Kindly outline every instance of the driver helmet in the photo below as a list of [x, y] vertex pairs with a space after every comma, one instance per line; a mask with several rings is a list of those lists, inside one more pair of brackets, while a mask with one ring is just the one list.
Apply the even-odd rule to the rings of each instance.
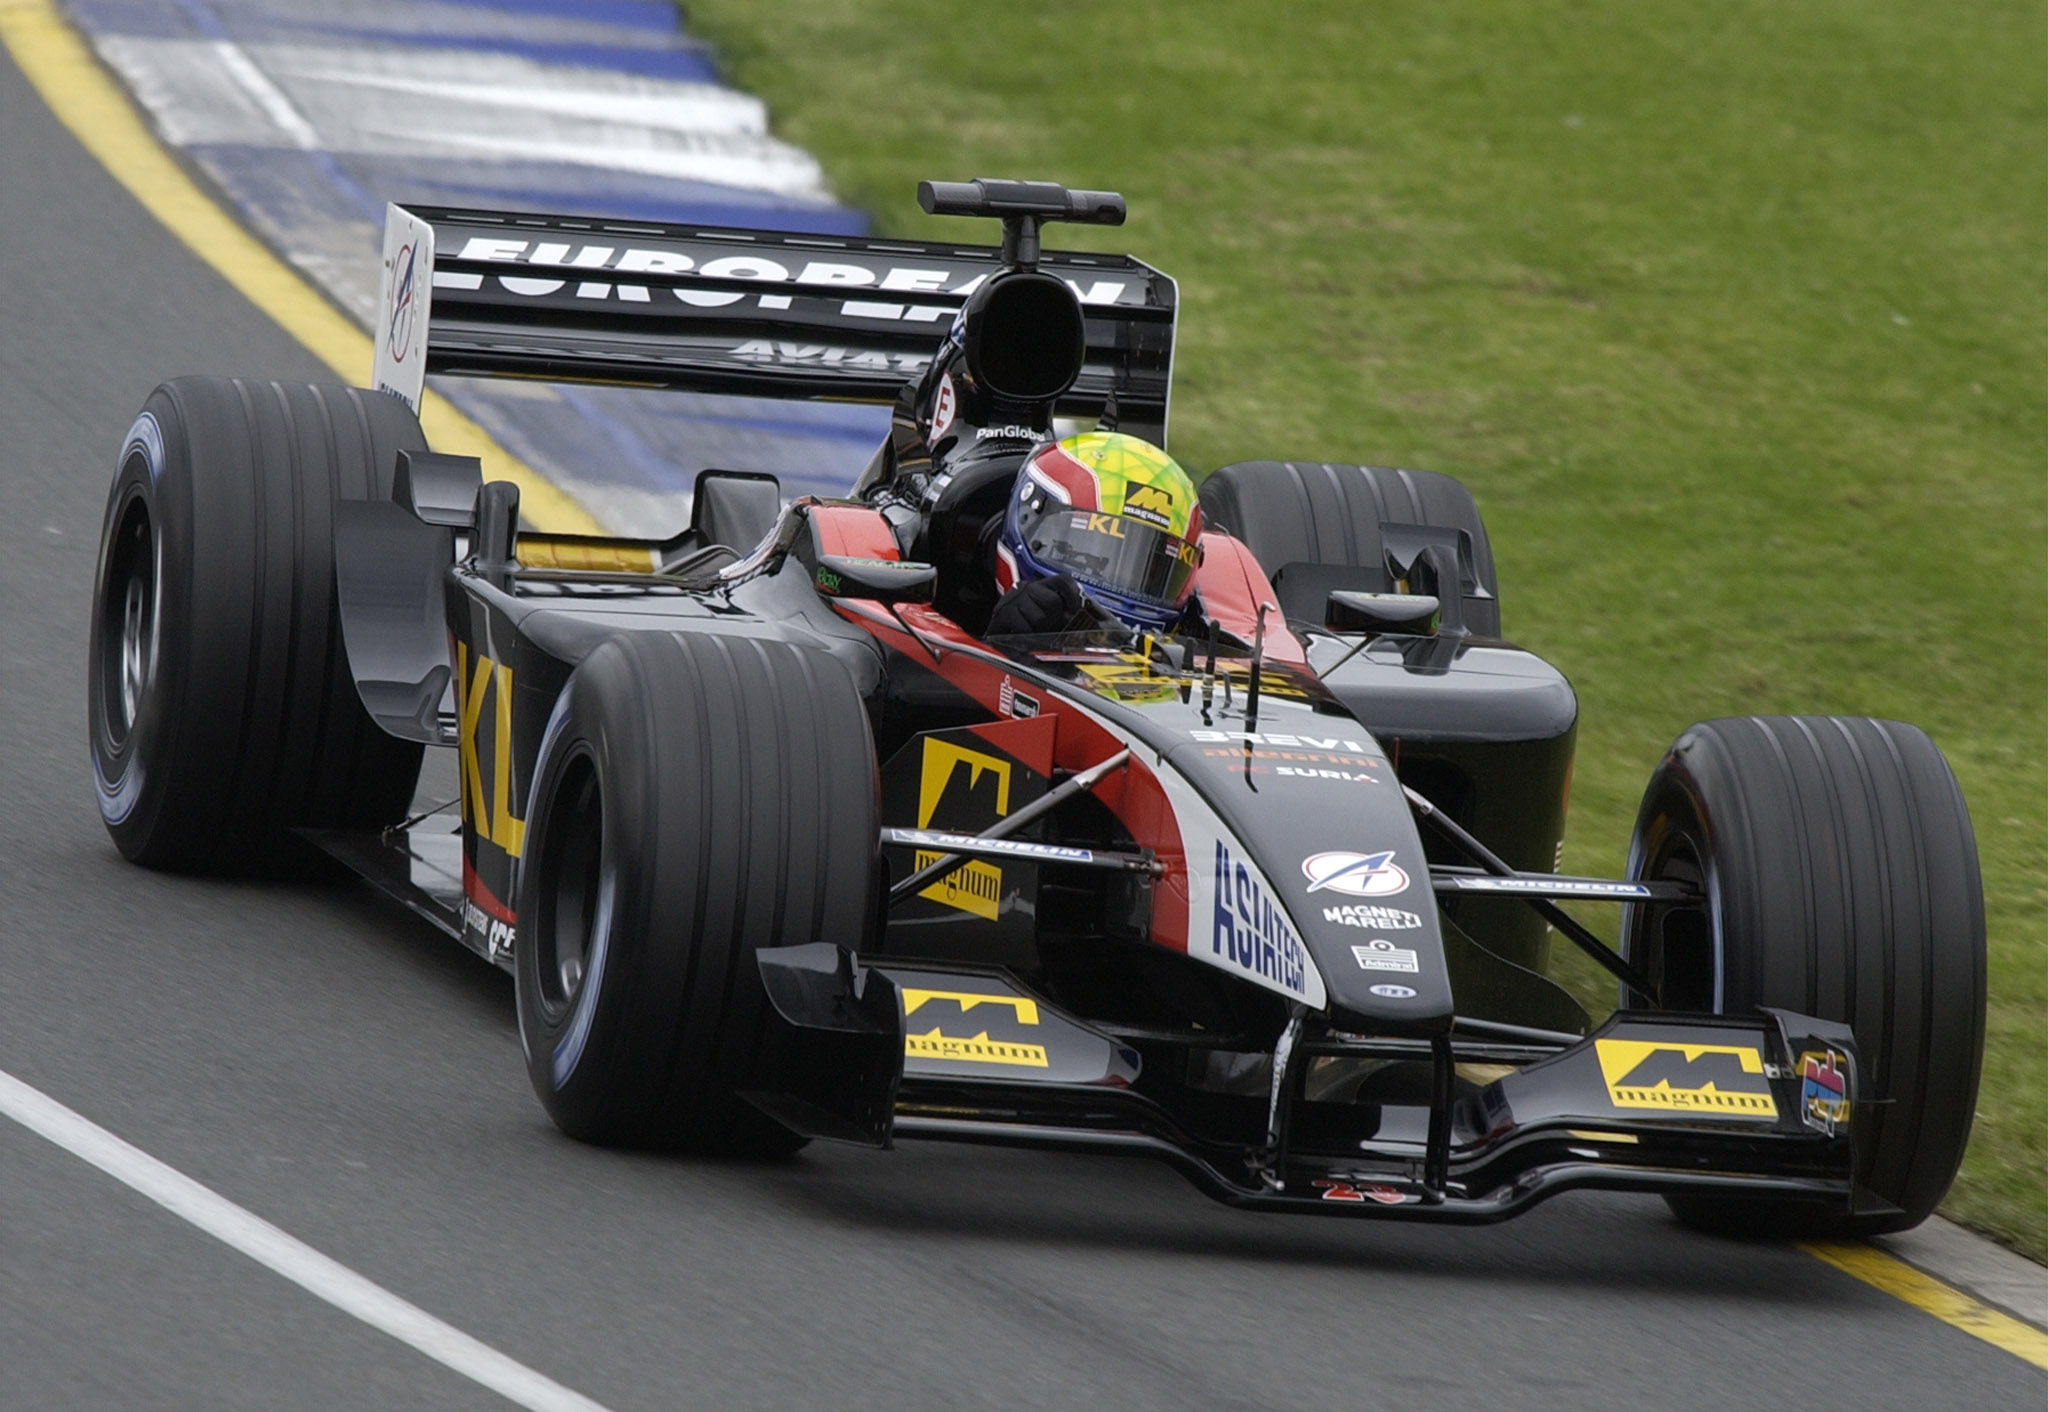
[[1094, 431], [1065, 438], [1035, 450], [1020, 470], [997, 537], [995, 569], [998, 591], [1005, 593], [1025, 582], [1060, 574], [1070, 575], [1096, 600], [1133, 628], [1164, 630], [1181, 618], [1200, 559], [1201, 514], [1192, 478], [1163, 450], [1128, 434]]

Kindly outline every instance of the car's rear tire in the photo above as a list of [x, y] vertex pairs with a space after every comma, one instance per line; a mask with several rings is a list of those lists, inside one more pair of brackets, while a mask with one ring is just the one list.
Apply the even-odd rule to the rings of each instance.
[[401, 818], [414, 794], [422, 748], [380, 732], [361, 706], [345, 656], [334, 587], [333, 503], [388, 495], [398, 450], [425, 447], [417, 420], [399, 399], [360, 389], [189, 376], [164, 383], [150, 396], [124, 443], [104, 522], [89, 648], [89, 735], [99, 808], [117, 847], [133, 862], [168, 869], [247, 872], [299, 867], [314, 855], [291, 831], [300, 827], [373, 828]]
[[[1205, 518], [1243, 541], [1268, 575], [1287, 621], [1321, 627], [1330, 590], [1390, 593], [1403, 589], [1387, 565], [1385, 525], [1417, 525], [1455, 532], [1460, 541], [1460, 598], [1444, 604], [1445, 623], [1455, 615], [1469, 634], [1493, 639], [1501, 633], [1499, 586], [1487, 531], [1472, 493], [1457, 479], [1441, 473], [1346, 464], [1252, 461], [1223, 466], [1201, 482], [1199, 493]], [[1543, 742], [1508, 747], [1519, 759], [1504, 775], [1496, 760], [1501, 742], [1476, 749], [1469, 738], [1391, 740], [1401, 778], [1518, 868], [1541, 870], [1558, 867], [1572, 743], [1569, 726], [1560, 741], [1553, 721]], [[1445, 913], [1481, 947], [1513, 965], [1548, 974], [1550, 947], [1546, 922], [1518, 899], [1465, 896], [1439, 899]], [[1374, 683], [1354, 677], [1326, 682], [1362, 721], [1370, 725], [1379, 706]], [[1435, 862], [1465, 863], [1466, 859], [1429, 835], [1424, 842]]]
[[1461, 482], [1440, 473], [1343, 464], [1254, 461], [1226, 465], [1205, 478], [1199, 490], [1204, 516], [1244, 542], [1272, 579], [1283, 610], [1290, 619], [1321, 624], [1325, 596], [1331, 587], [1390, 593], [1397, 587], [1386, 566], [1381, 525], [1408, 524], [1455, 530], [1469, 537], [1474, 583], [1465, 586], [1461, 608], [1464, 626], [1479, 637], [1500, 635], [1498, 586], [1488, 537], [1474, 498]]
[[820, 651], [738, 636], [632, 632], [605, 641], [576, 668], [557, 703], [540, 748], [518, 891], [516, 967], [519, 1024], [532, 1084], [556, 1124], [572, 1137], [603, 1145], [744, 1155], [790, 1153], [804, 1141], [740, 1098], [750, 1079], [775, 1061], [776, 1030], [754, 956], [758, 949], [828, 941], [859, 949], [875, 905], [879, 803], [874, 750], [867, 713], [849, 673]]
[[1967, 1145], [1980, 1071], [1985, 1019], [1985, 923], [1974, 835], [1960, 789], [1937, 747], [1915, 726], [1867, 718], [1768, 717], [1711, 720], [1684, 731], [1651, 776], [1630, 846], [1629, 877], [1689, 881], [1707, 896], [1705, 905], [1633, 909], [1623, 925], [1622, 949], [1632, 962], [1663, 981], [1663, 1008], [1747, 1015], [1766, 1005], [1848, 1024], [1855, 1033], [1866, 1094], [1886, 1101], [1857, 1107], [1853, 1117], [1858, 1187], [1871, 1198], [1858, 1213], [1792, 1202], [1674, 1195], [1670, 1205], [1686, 1223], [1720, 1232], [1792, 1236], [1867, 1235], [1906, 1229], [1925, 1219], [1948, 1189]]

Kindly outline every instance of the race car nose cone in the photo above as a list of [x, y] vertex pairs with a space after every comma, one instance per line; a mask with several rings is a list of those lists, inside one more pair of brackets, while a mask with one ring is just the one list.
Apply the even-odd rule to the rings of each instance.
[[1453, 1012], [1452, 992], [1428, 866], [1412, 815], [1384, 752], [1362, 727], [1333, 721], [1327, 726], [1300, 726], [1295, 732], [1194, 730], [1190, 742], [1171, 751], [1170, 761], [1211, 800], [1235, 837], [1217, 844], [1212, 861], [1213, 916], [1191, 927], [1190, 942], [1263, 955], [1276, 937], [1301, 947], [1321, 979], [1332, 1024], [1362, 1032], [1425, 1036], [1447, 1032]]

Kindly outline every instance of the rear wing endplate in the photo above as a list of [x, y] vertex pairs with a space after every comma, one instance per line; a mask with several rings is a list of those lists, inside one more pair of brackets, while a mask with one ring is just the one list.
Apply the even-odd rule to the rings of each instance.
[[[973, 289], [1003, 268], [999, 248], [394, 205], [387, 208], [383, 289], [375, 335], [374, 385], [418, 406], [426, 374], [518, 376], [774, 398], [889, 403], [924, 370]], [[1164, 444], [1177, 295], [1172, 279], [1131, 257], [1047, 251], [1039, 268], [1069, 282], [1083, 308], [1086, 345], [1084, 371], [1056, 408], [1061, 417], [1097, 418], [1113, 394], [1120, 429]]]

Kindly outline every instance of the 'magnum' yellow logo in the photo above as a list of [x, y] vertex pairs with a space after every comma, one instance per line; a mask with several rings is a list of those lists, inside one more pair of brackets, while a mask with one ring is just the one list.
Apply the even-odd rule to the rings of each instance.
[[1171, 496], [1160, 487], [1149, 485], [1135, 485], [1130, 487], [1124, 502], [1124, 513], [1142, 519], [1150, 521], [1162, 527], [1172, 527], [1174, 508]]
[[[979, 1033], [971, 1036], [947, 1035], [939, 1023], [924, 1033], [906, 1032], [905, 1057], [1041, 1068], [1049, 1067], [1046, 1051], [1043, 1045], [991, 1038], [985, 1022]], [[1038, 1026], [1039, 1014], [1036, 1002], [1026, 996], [903, 988], [900, 993], [906, 1021], [929, 1001], [950, 1002], [963, 1015], [981, 1005], [1008, 1007], [1017, 1026]]]
[[1599, 1039], [1595, 1045], [1609, 1099], [1616, 1107], [1745, 1116], [1775, 1121], [1778, 1112], [1760, 1052], [1755, 1046], [1696, 1045], [1659, 1041]]
[[[996, 818], [1008, 815], [1012, 765], [1006, 760], [940, 740], [928, 739], [924, 742], [920, 777], [918, 827], [927, 829], [956, 771], [963, 767], [968, 770], [967, 787], [971, 793], [980, 783], [985, 772], [994, 772]], [[919, 891], [921, 897], [994, 921], [999, 915], [1003, 879], [1000, 865], [979, 859], [967, 862]], [[936, 851], [917, 850], [914, 867], [922, 868], [944, 856]]]

